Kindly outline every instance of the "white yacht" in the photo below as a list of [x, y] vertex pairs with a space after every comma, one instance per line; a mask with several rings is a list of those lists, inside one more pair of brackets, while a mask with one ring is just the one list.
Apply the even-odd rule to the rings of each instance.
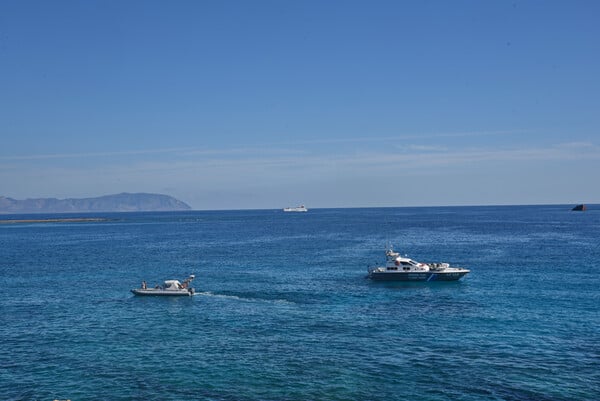
[[157, 285], [153, 288], [148, 288], [146, 283], [144, 280], [140, 288], [132, 289], [131, 292], [136, 295], [145, 296], [191, 296], [195, 294], [195, 289], [190, 287], [190, 284], [194, 279], [196, 275], [192, 274], [182, 282], [178, 280], [168, 280], [164, 281], [163, 285]]
[[386, 265], [368, 268], [368, 278], [375, 280], [398, 281], [454, 281], [458, 280], [470, 272], [469, 270], [457, 267], [452, 267], [447, 263], [421, 263], [413, 260], [407, 257], [402, 257], [399, 253], [394, 251], [391, 246], [386, 249]]
[[292, 207], [284, 208], [283, 211], [286, 212], [306, 212], [309, 210], [303, 205], [301, 205], [296, 207]]

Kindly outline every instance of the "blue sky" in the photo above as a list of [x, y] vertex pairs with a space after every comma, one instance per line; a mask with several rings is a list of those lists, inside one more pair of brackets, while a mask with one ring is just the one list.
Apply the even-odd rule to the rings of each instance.
[[78, 198], [123, 192], [149, 192], [170, 194], [198, 209], [278, 208], [303, 203], [310, 207], [411, 206], [503, 204], [600, 203], [600, 23], [599, 1], [130, 1], [3, 1], [0, 9], [0, 195], [21, 199], [36, 197]]

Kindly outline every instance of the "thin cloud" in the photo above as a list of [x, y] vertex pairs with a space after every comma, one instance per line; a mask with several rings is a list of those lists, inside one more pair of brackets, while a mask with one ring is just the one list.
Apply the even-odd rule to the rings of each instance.
[[478, 131], [458, 132], [411, 134], [381, 137], [373, 136], [330, 139], [298, 140], [282, 143], [273, 143], [247, 147], [205, 149], [192, 147], [145, 149], [138, 149], [119, 151], [62, 153], [40, 154], [5, 156], [0, 156], [0, 160], [9, 161], [16, 161], [88, 158], [117, 157], [122, 156], [139, 156], [155, 154], [174, 154], [182, 156], [207, 155], [234, 155], [259, 153], [290, 154], [301, 154], [305, 152], [299, 148], [289, 149], [289, 145], [309, 145], [328, 144], [392, 142], [410, 140], [459, 137], [476, 137], [521, 134], [528, 132], [527, 130], [502, 130], [497, 131]]
[[[508, 162], [555, 161], [589, 159], [600, 159], [600, 152], [598, 147], [592, 144], [583, 144], [567, 143], [549, 147], [538, 148], [487, 149], [479, 148], [456, 150], [440, 148], [426, 148], [412, 147], [412, 152], [374, 152], [326, 154], [287, 155], [275, 153], [267, 155], [256, 153], [237, 158], [214, 156], [200, 159], [175, 159], [168, 161], [140, 161], [127, 164], [127, 174], [135, 174], [140, 177], [145, 174], [153, 176], [160, 175], [164, 177], [187, 172], [191, 175], [201, 172], [217, 177], [224, 177], [240, 175], [244, 176], [265, 174], [273, 178], [288, 176], [301, 176], [318, 179], [322, 174], [332, 173], [345, 175], [358, 172], [362, 175], [375, 174], [393, 169], [398, 172], [417, 170], [425, 170], [432, 173], [441, 168], [470, 165], [492, 162]], [[115, 165], [108, 168], [115, 173], [124, 171], [122, 167]], [[102, 171], [108, 171], [106, 165]]]
[[210, 156], [227, 155], [234, 156], [238, 155], [262, 153], [263, 154], [302, 154], [302, 150], [285, 148], [273, 148], [265, 147], [261, 148], [255, 147], [245, 147], [221, 149], [206, 149], [186, 147], [187, 148], [172, 148], [144, 149], [120, 151], [102, 152], [61, 153], [51, 154], [41, 154], [8, 156], [0, 156], [0, 160], [9, 161], [54, 160], [84, 158], [96, 158], [126, 156], [137, 156], [161, 154], [177, 156]]
[[515, 130], [481, 131], [451, 132], [425, 133], [420, 133], [402, 134], [394, 136], [386, 136], [382, 137], [372, 136], [346, 138], [324, 139], [300, 140], [296, 140], [286, 143], [289, 144], [303, 145], [324, 144], [362, 143], [377, 142], [384, 142], [410, 140], [421, 139], [444, 138], [471, 137], [481, 137], [498, 136], [524, 134], [532, 131], [528, 130], [521, 130], [517, 129]]
[[122, 151], [100, 152], [69, 153], [51, 154], [18, 155], [16, 156], [0, 156], [0, 160], [14, 161], [25, 160], [63, 159], [79, 158], [100, 157], [128, 156], [133, 155], [143, 155], [147, 154], [172, 153], [180, 152], [189, 149], [187, 148], [166, 148], [162, 149], [154, 149], [136, 150]]
[[[280, 191], [304, 189], [336, 187], [351, 194], [356, 183], [367, 186], [375, 182], [403, 179], [415, 184], [428, 180], [450, 180], [468, 171], [490, 172], [489, 163], [500, 163], [518, 169], [526, 163], [537, 163], [541, 166], [565, 165], [562, 161], [600, 160], [600, 147], [594, 143], [568, 142], [545, 147], [517, 147], [501, 149], [481, 148], [448, 149], [411, 146], [411, 152], [403, 152], [388, 147], [382, 152], [368, 151], [327, 153], [307, 152], [303, 155], [281, 152], [263, 153], [259, 150], [239, 153], [233, 158], [229, 153], [183, 158], [177, 151], [160, 158], [151, 157], [152, 152], [145, 151], [148, 157], [134, 158], [103, 163], [89, 163], [77, 168], [68, 168], [48, 158], [40, 167], [13, 162], [0, 164], [0, 184], [6, 196], [19, 197], [59, 196], [66, 197], [89, 196], [115, 192], [156, 192], [166, 187], [173, 188], [173, 195], [184, 194], [191, 199], [206, 193], [222, 193], [224, 197], [242, 191], [254, 194], [267, 190]], [[533, 181], [540, 179], [534, 169], [531, 174], [524, 168], [524, 178]], [[510, 171], [501, 170], [500, 174], [510, 178]], [[30, 189], [25, 192], [24, 181]]]
[[[207, 152], [200, 158], [181, 158], [181, 149], [160, 149], [130, 152], [116, 152], [120, 154], [150, 155], [160, 152], [167, 153], [166, 157], [159, 158], [146, 157], [100, 163], [88, 163], [75, 169], [55, 164], [50, 157], [41, 166], [25, 165], [16, 162], [0, 164], [0, 184], [6, 193], [19, 192], [25, 181], [32, 188], [50, 188], [55, 187], [90, 188], [99, 183], [102, 188], [111, 188], [116, 185], [129, 191], [138, 190], [149, 190], [153, 187], [176, 186], [183, 188], [224, 188], [237, 185], [250, 188], [257, 182], [269, 182], [283, 187], [292, 182], [316, 182], [324, 180], [352, 179], [356, 177], [370, 177], [414, 175], [448, 175], [455, 169], [484, 170], [489, 162], [511, 165], [534, 162], [543, 165], [553, 165], [561, 161], [600, 160], [600, 147], [594, 143], [568, 142], [540, 148], [526, 148], [518, 147], [501, 149], [483, 148], [452, 149], [424, 147], [410, 144], [408, 153], [390, 147], [381, 152], [369, 151], [327, 153], [307, 152], [300, 154], [289, 153], [286, 148], [265, 152], [261, 150], [238, 149], [234, 158], [231, 153]], [[191, 151], [186, 148], [183, 152]]]

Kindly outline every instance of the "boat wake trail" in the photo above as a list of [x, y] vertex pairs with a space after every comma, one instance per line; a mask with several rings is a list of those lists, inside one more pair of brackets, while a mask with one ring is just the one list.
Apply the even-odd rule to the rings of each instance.
[[219, 298], [229, 299], [240, 300], [244, 300], [244, 299], [234, 295], [215, 294], [209, 291], [204, 291], [206, 292], [197, 292], [193, 295], [196, 296], [207, 296]]
[[253, 297], [246, 297], [234, 295], [224, 294], [216, 294], [209, 291], [203, 292], [196, 292], [193, 296], [204, 296], [225, 299], [240, 301], [247, 302], [260, 302], [278, 304], [294, 304], [296, 303], [285, 299], [268, 299]]

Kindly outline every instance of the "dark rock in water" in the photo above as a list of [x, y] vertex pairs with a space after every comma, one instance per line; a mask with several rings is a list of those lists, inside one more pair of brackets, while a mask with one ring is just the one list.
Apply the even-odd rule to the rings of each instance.
[[571, 210], [574, 211], [585, 211], [586, 209], [586, 208], [585, 204], [581, 204], [576, 206]]
[[125, 212], [148, 211], [176, 211], [189, 210], [192, 208], [185, 203], [167, 195], [142, 193], [122, 193], [120, 194], [103, 196], [94, 198], [74, 199], [64, 199], [48, 198], [17, 200], [6, 197], [0, 197], [0, 214], [56, 213], [102, 212]]

